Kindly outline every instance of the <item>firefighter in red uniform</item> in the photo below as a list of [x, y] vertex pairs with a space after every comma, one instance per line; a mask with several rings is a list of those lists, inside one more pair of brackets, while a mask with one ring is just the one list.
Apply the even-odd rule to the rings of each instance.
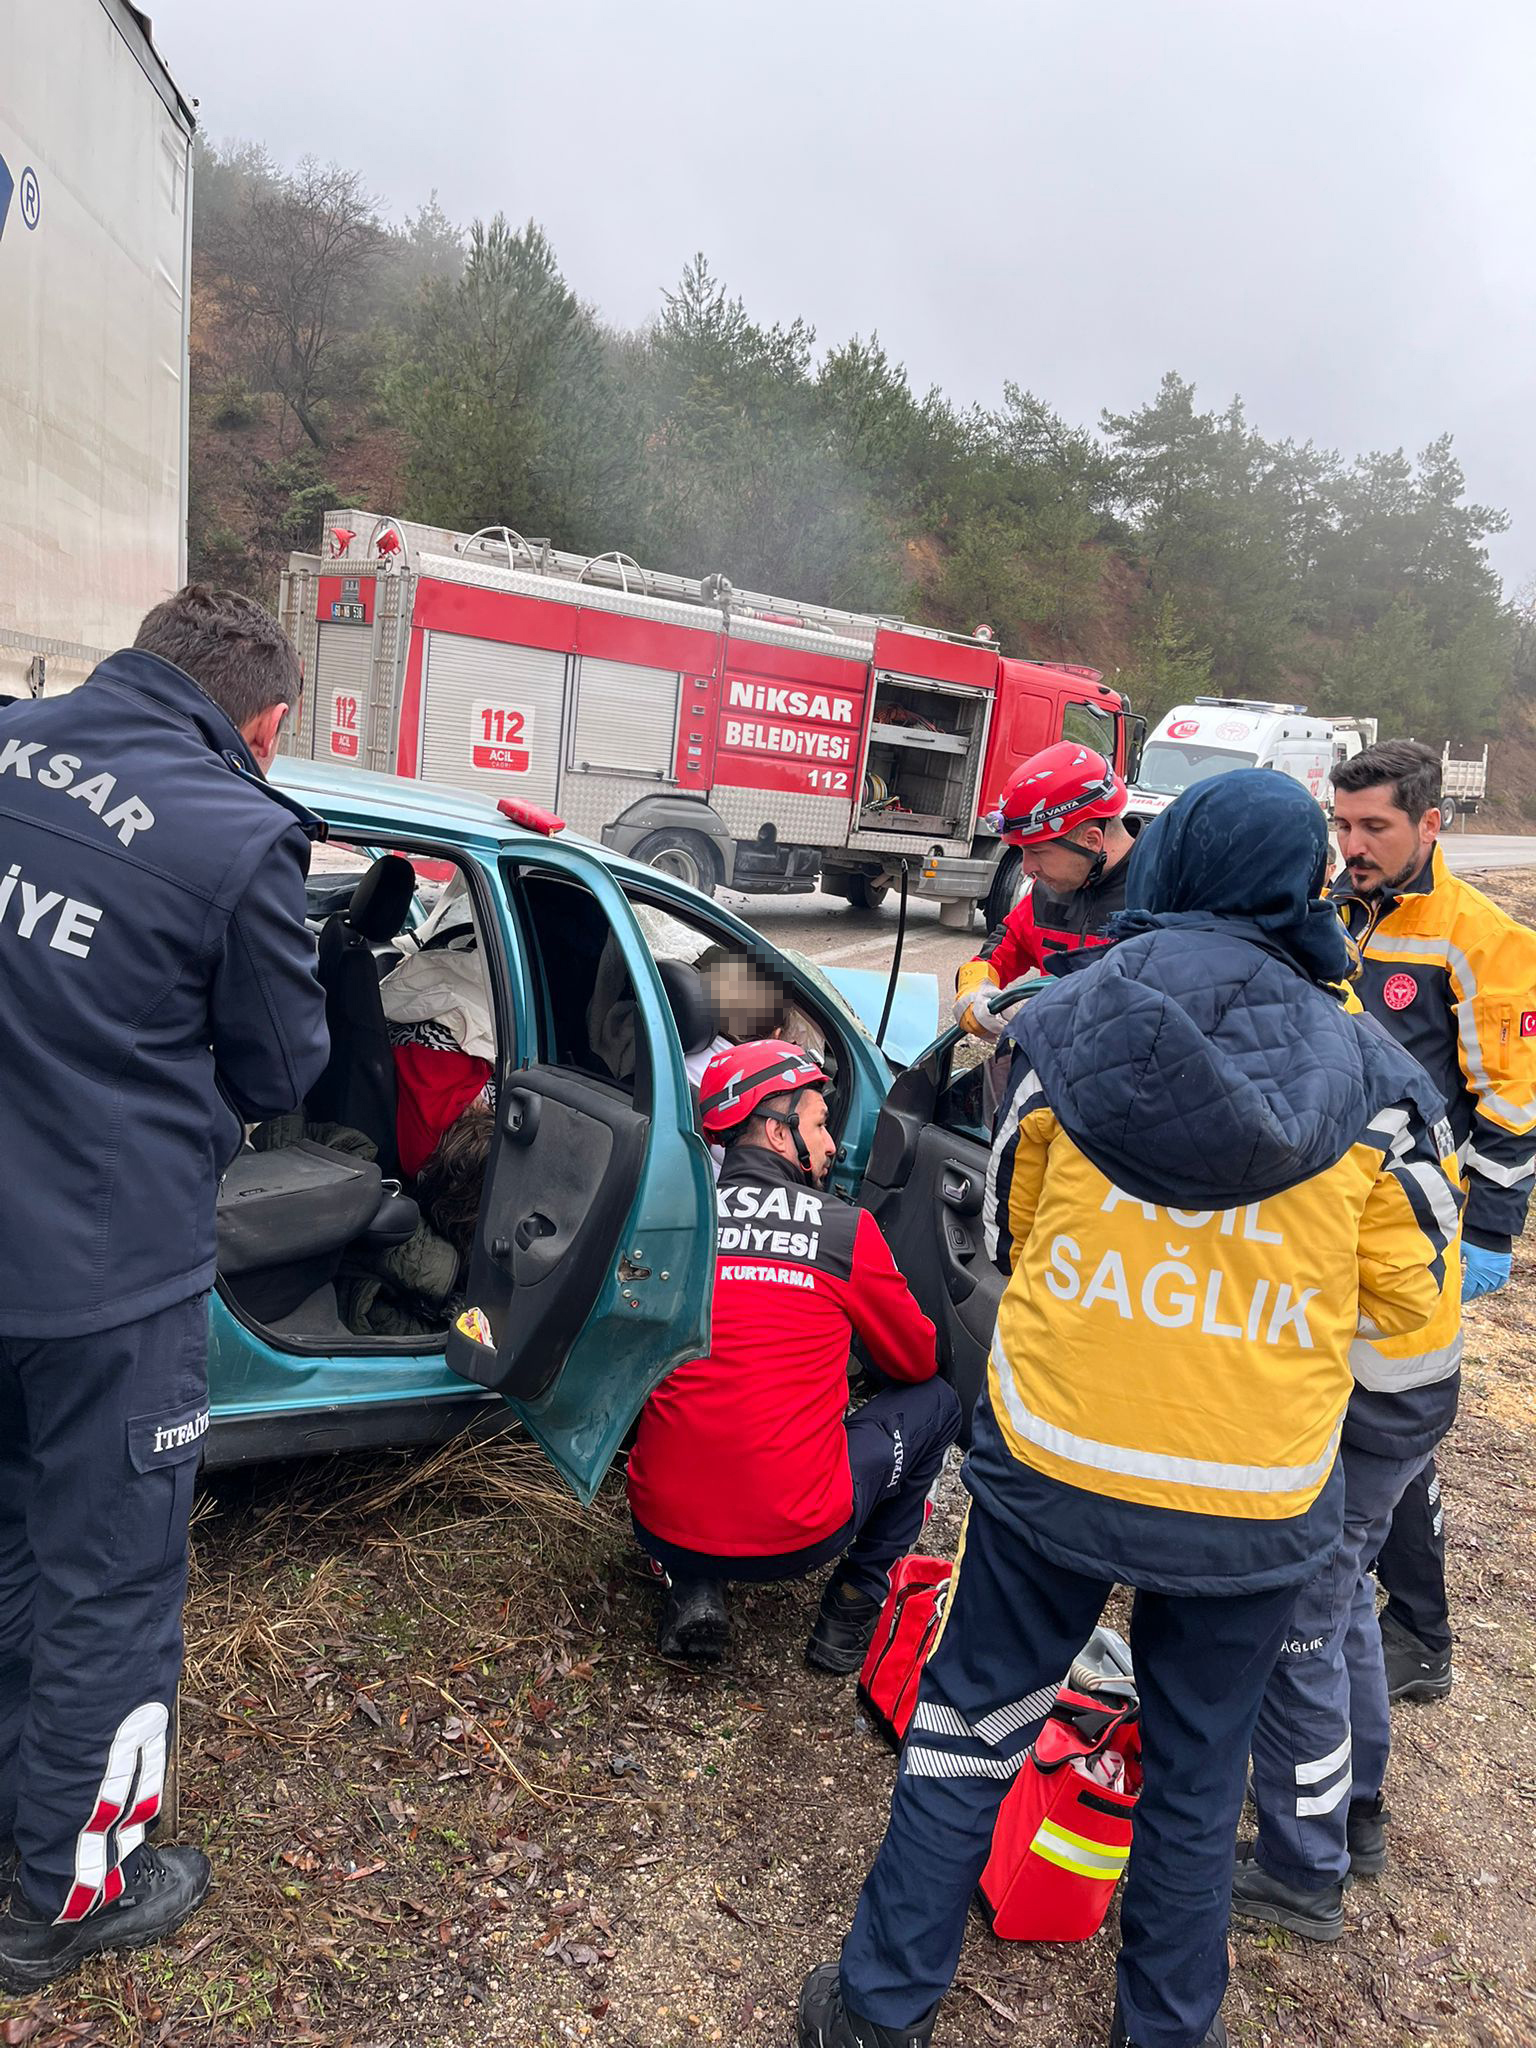
[[1009, 778], [990, 821], [1007, 843], [1020, 849], [1023, 873], [1032, 884], [957, 976], [956, 1020], [975, 1036], [999, 1036], [1008, 1019], [990, 1012], [983, 998], [1031, 973], [1062, 972], [1063, 956], [1085, 947], [1104, 945], [1107, 920], [1124, 908], [1126, 860], [1135, 841], [1123, 818], [1128, 789], [1105, 757], [1086, 747], [1064, 740], [1029, 758]]
[[[872, 1216], [842, 1201], [824, 1185], [836, 1151], [822, 1090], [829, 1077], [800, 1047], [775, 1039], [732, 1046], [709, 1062], [700, 1089], [703, 1130], [726, 1149], [717, 1190], [718, 1238], [711, 1353], [672, 1372], [643, 1411], [627, 1476], [637, 1538], [669, 1578], [658, 1641], [661, 1654], [715, 1662], [727, 1646], [726, 1582], [797, 1578], [840, 1556], [822, 1599], [805, 1655], [812, 1667], [840, 1674], [859, 1669], [886, 1594], [890, 1567], [922, 1531], [926, 1495], [961, 1424], [959, 1398], [937, 1374], [934, 1328], [913, 1299]], [[848, 1354], [855, 1335], [876, 1371], [894, 1382], [848, 1413]]]

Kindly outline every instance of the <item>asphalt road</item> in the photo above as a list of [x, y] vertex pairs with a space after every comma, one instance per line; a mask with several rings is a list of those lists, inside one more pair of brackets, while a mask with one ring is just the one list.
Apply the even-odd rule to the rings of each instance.
[[[876, 911], [855, 911], [842, 900], [819, 894], [777, 898], [721, 891], [722, 901], [777, 944], [827, 964], [888, 971], [898, 922], [894, 894]], [[910, 901], [902, 970], [936, 975], [941, 1007], [946, 1008], [958, 966], [973, 954], [983, 933], [979, 913], [969, 934], [939, 926], [937, 907], [914, 899]], [[1536, 865], [1536, 837], [1451, 832], [1441, 842], [1448, 861], [1455, 871], [1468, 874]]]

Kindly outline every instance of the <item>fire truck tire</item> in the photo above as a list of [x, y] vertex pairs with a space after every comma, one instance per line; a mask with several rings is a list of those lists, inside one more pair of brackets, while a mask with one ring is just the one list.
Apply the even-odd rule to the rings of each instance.
[[848, 877], [847, 899], [852, 907], [873, 910], [881, 905], [889, 893], [891, 885], [888, 880], [874, 878], [864, 874], [855, 874]]
[[639, 841], [633, 851], [632, 858], [711, 896], [715, 893], [719, 878], [717, 859], [714, 849], [703, 835], [687, 831], [655, 831]]
[[984, 923], [990, 932], [1002, 921], [1015, 906], [1019, 897], [1021, 877], [1021, 863], [1019, 851], [1010, 848], [1002, 855], [983, 906]]
[[853, 907], [863, 909], [877, 909], [888, 894], [891, 885], [888, 880], [880, 879], [861, 872], [845, 870], [823, 871], [820, 880], [821, 893], [841, 897]]

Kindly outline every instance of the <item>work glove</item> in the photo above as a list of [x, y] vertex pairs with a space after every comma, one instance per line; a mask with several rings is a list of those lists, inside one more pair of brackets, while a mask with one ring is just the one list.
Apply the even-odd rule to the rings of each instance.
[[989, 980], [974, 989], [963, 992], [956, 997], [953, 1008], [954, 1019], [970, 1034], [985, 1039], [999, 1038], [1008, 1023], [1007, 1016], [993, 1013], [988, 1006], [990, 1000], [997, 992], [997, 986]]
[[1503, 1289], [1508, 1283], [1511, 1271], [1511, 1252], [1495, 1252], [1464, 1241], [1462, 1248], [1462, 1280], [1461, 1299], [1463, 1304]]

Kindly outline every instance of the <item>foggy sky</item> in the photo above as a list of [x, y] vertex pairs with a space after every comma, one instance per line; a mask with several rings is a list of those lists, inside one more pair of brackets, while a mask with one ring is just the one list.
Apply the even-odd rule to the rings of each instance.
[[1509, 0], [1458, 10], [1420, 0], [978, 0], [628, 0], [525, 6], [385, 0], [330, 10], [312, 0], [149, 0], [161, 49], [211, 137], [259, 139], [283, 162], [310, 151], [358, 168], [395, 218], [436, 190], [455, 220], [501, 210], [546, 226], [572, 288], [619, 324], [645, 320], [696, 249], [763, 322], [805, 315], [824, 343], [875, 330], [920, 389], [936, 381], [957, 400], [995, 403], [1011, 377], [1084, 424], [1149, 399], [1166, 368], [1194, 379], [1207, 407], [1240, 393], [1260, 430], [1358, 453], [1454, 433], [1472, 495], [1513, 515], [1492, 556], [1511, 589], [1536, 572], [1536, 409], [1533, 394], [1536, 7]]

